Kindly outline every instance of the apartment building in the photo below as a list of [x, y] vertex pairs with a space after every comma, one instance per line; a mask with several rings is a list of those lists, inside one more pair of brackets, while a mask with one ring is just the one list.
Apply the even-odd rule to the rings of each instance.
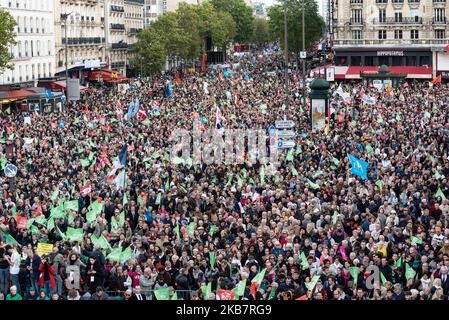
[[54, 5], [54, 0], [0, 0], [0, 6], [5, 9], [13, 16], [17, 23], [15, 28], [16, 38], [16, 45], [10, 47], [10, 51], [13, 57], [11, 62], [14, 67], [13, 70], [6, 69], [0, 76], [0, 84], [27, 83], [34, 84], [36, 80], [40, 78], [53, 76], [55, 69], [55, 54], [54, 19], [53, 15]]
[[448, 42], [447, 21], [447, 14], [449, 10], [446, 0], [333, 0], [335, 11], [332, 18], [334, 35], [333, 46], [336, 56], [335, 65], [349, 67], [343, 77], [348, 78], [359, 78], [358, 73], [366, 67], [385, 65], [406, 74], [408, 78], [430, 79], [443, 71], [449, 71], [449, 55], [444, 52], [444, 45]]

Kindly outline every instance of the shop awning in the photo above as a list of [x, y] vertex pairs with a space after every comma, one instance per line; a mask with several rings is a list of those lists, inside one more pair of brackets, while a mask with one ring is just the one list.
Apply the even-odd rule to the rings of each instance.
[[[60, 90], [65, 91], [66, 89], [66, 81], [64, 80], [60, 81], [53, 81], [49, 83], [49, 87], [50, 86], [52, 90]], [[88, 88], [88, 87], [80, 85], [80, 92], [83, 92], [87, 90]]]
[[97, 81], [101, 78], [104, 82], [113, 83], [121, 82], [127, 80], [128, 80], [128, 78], [121, 74], [112, 70], [104, 69], [100, 70], [98, 70], [90, 71], [88, 77], [90, 81]]
[[[391, 66], [388, 71], [392, 74], [406, 74], [406, 78], [415, 79], [432, 79], [432, 67], [422, 66]], [[360, 72], [368, 73], [378, 73], [379, 67], [377, 66], [335, 66], [335, 79], [361, 79]], [[319, 68], [325, 68], [324, 66]]]
[[12, 90], [4, 91], [0, 91], [0, 100], [7, 100], [12, 101], [26, 98], [27, 96], [35, 94], [35, 92], [30, 90], [20, 89], [16, 90]]

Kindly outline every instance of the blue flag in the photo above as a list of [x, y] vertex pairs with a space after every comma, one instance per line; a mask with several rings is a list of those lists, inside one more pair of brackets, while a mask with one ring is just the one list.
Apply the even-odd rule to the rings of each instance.
[[119, 161], [122, 166], [124, 166], [126, 165], [127, 157], [127, 144], [125, 144], [120, 152], [119, 151], [118, 157]]
[[168, 81], [167, 90], [167, 96], [170, 97], [171, 97], [173, 93], [172, 86], [170, 81]]
[[129, 119], [130, 118], [133, 116], [133, 101], [131, 101], [130, 104], [127, 115]]
[[47, 89], [49, 88], [45, 89], [45, 92], [46, 98], [52, 98], [53, 95], [51, 89]]
[[226, 78], [230, 78], [231, 74], [230, 71], [226, 70], [223, 72], [223, 74]]
[[64, 122], [61, 120], [59, 123], [59, 128], [62, 128], [60, 129], [64, 128]]
[[140, 102], [138, 96], [135, 101], [135, 106], [133, 111], [132, 114], [133, 117], [136, 116], [140, 108]]
[[350, 170], [350, 172], [361, 177], [364, 180], [368, 179], [367, 178], [367, 172], [368, 162], [366, 162], [357, 158], [352, 155], [348, 154], [348, 157], [352, 167]]

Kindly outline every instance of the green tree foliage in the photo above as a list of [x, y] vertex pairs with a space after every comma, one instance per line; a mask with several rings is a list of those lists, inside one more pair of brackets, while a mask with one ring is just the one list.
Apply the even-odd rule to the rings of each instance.
[[211, 37], [215, 46], [224, 49], [231, 43], [236, 33], [237, 28], [232, 16], [228, 12], [217, 10], [210, 2], [205, 2], [200, 5], [192, 5], [184, 3], [180, 4], [176, 12], [165, 13], [152, 23], [149, 28], [141, 32], [138, 37], [138, 41], [136, 45], [136, 50], [138, 54], [134, 61], [136, 68], [140, 67], [145, 74], [152, 74], [161, 70], [164, 64], [165, 58], [167, 56], [172, 58], [177, 57], [189, 61], [193, 60], [201, 56], [204, 46], [204, 41], [206, 37]]
[[227, 12], [232, 16], [236, 24], [236, 31], [234, 41], [238, 43], [249, 43], [253, 34], [253, 22], [254, 18], [252, 8], [246, 4], [244, 0], [211, 0], [212, 5], [219, 11]]
[[[304, 1], [305, 13], [304, 19], [305, 23], [305, 49], [308, 49], [320, 39], [322, 30], [325, 24], [323, 18], [318, 13], [318, 6], [315, 0], [283, 0], [287, 2], [287, 18], [288, 40], [288, 50], [296, 53], [302, 50], [302, 1]], [[268, 24], [270, 35], [273, 37], [281, 40], [281, 46], [284, 47], [284, 3], [283, 3], [270, 7], [268, 12], [269, 20]]]
[[13, 68], [9, 63], [12, 57], [9, 50], [9, 46], [15, 43], [15, 38], [14, 27], [16, 26], [16, 22], [9, 12], [0, 7], [0, 73], [4, 71], [5, 68]]
[[143, 74], [148, 75], [154, 74], [160, 72], [165, 62], [166, 53], [164, 45], [164, 41], [160, 35], [153, 29], [147, 29], [137, 35], [138, 40], [136, 44], [136, 50], [137, 54], [133, 60], [133, 64], [138, 70], [140, 67]]
[[261, 46], [269, 42], [270, 39], [269, 34], [268, 27], [268, 23], [265, 19], [261, 18], [255, 18], [254, 21], [254, 31], [252, 41], [255, 45]]

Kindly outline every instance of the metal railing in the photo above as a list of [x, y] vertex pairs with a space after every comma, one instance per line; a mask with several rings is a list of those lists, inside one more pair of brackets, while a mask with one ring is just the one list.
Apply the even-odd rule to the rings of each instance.
[[111, 29], [116, 30], [125, 30], [125, 25], [123, 24], [112, 24], [110, 25]]
[[402, 19], [391, 17], [387, 17], [389, 18], [381, 19], [374, 19], [373, 22], [375, 24], [422, 24], [423, 22], [422, 17], [406, 17], [400, 18]]
[[[104, 42], [104, 38], [96, 37], [95, 38], [89, 37], [82, 37], [80, 38], [67, 38], [67, 45], [80, 45], [87, 44], [85, 45], [94, 44], [100, 44]], [[65, 38], [62, 38], [62, 44], [65, 45], [66, 43]]]
[[120, 12], [120, 13], [124, 12], [124, 8], [123, 6], [111, 5], [111, 11], [114, 12]]
[[363, 18], [355, 19], [357, 18], [351, 18], [350, 21], [350, 25], [363, 25]]
[[113, 48], [111, 49], [117, 49], [128, 48], [128, 44], [127, 43], [119, 42], [117, 43], [112, 43], [111, 47]]
[[379, 4], [384, 4], [388, 3], [388, 0], [376, 0], [376, 3]]
[[130, 2], [140, 4], [144, 4], [145, 1], [143, 0], [125, 0], [125, 2]]
[[449, 38], [439, 39], [432, 38], [432, 39], [401, 39], [400, 44], [398, 44], [398, 40], [388, 39], [382, 40], [384, 39], [375, 39], [353, 40], [334, 40], [333, 43], [336, 46], [345, 46], [364, 45], [368, 46], [377, 45], [402, 46], [405, 44], [414, 45], [429, 45], [446, 44], [449, 42]]
[[431, 23], [436, 24], [446, 24], [446, 17], [436, 18], [434, 16], [433, 22]]

